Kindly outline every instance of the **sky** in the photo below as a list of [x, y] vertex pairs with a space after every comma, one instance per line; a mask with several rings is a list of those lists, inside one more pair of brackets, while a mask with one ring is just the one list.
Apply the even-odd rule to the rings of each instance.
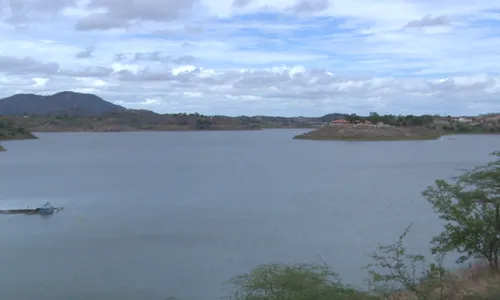
[[128, 108], [152, 110], [161, 113], [196, 112], [204, 114], [244, 115], [317, 116], [335, 112], [366, 114], [370, 112], [402, 114], [475, 115], [500, 111], [500, 1], [488, 0], [248, 0], [0, 0], [0, 98], [19, 93], [52, 94], [62, 91], [71, 91], [96, 94], [106, 100]]

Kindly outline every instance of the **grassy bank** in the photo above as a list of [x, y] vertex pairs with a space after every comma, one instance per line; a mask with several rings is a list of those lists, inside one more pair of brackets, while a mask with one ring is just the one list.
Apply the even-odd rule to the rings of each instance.
[[[22, 127], [15, 125], [11, 122], [7, 120], [1, 119], [0, 120], [0, 141], [19, 140], [32, 139], [36, 139], [37, 137]], [[4, 151], [7, 149], [3, 148], [0, 144], [0, 151]]]
[[[339, 275], [326, 265], [264, 265], [257, 268], [248, 273], [233, 278], [229, 281], [233, 288], [227, 299], [256, 300], [362, 300], [495, 300], [500, 299], [500, 277], [492, 272], [489, 267], [483, 264], [474, 265], [466, 269], [459, 269], [441, 274], [425, 275], [420, 274], [418, 278], [411, 273], [411, 267], [403, 262], [393, 261], [391, 267], [396, 267], [400, 262], [409, 271], [403, 270], [400, 274], [396, 269], [391, 273], [374, 275], [370, 280], [369, 284], [372, 288], [362, 289], [342, 283]], [[384, 281], [390, 278], [395, 278], [390, 280]], [[376, 282], [380, 280], [385, 282]]]
[[30, 132], [21, 132], [23, 133], [15, 132], [6, 132], [8, 133], [2, 132], [0, 130], [0, 141], [18, 140], [37, 139], [37, 137], [33, 134]]
[[220, 116], [204, 116], [196, 114], [189, 115], [185, 114], [162, 115], [147, 111], [138, 110], [120, 113], [115, 113], [98, 116], [57, 116], [43, 115], [11, 116], [5, 117], [10, 121], [34, 132], [95, 132], [162, 131], [231, 130], [257, 130], [261, 128], [261, 124], [244, 119]]

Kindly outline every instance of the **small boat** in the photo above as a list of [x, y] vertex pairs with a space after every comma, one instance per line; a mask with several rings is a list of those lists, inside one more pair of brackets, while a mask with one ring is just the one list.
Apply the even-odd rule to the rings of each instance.
[[46, 202], [44, 205], [37, 208], [31, 209], [33, 208], [19, 209], [10, 209], [0, 210], [0, 214], [21, 214], [32, 215], [36, 214], [41, 215], [51, 215], [56, 212], [62, 211], [65, 208], [61, 207], [55, 207], [50, 204], [50, 202]]
[[51, 202], [46, 202], [45, 204], [37, 209], [40, 215], [50, 215], [54, 213], [55, 209], [50, 203]]

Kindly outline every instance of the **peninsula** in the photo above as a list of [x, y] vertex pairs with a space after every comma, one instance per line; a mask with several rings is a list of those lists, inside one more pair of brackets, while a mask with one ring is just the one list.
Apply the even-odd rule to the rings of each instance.
[[323, 140], [380, 141], [409, 140], [422, 140], [439, 139], [442, 135], [455, 134], [491, 134], [500, 133], [500, 114], [489, 114], [472, 117], [457, 117], [433, 115], [423, 115], [419, 116], [411, 115], [380, 115], [374, 112], [366, 116], [360, 116], [353, 114], [340, 116], [331, 114], [330, 119], [326, 121], [318, 129], [293, 137], [297, 139]]
[[338, 140], [361, 141], [384, 141], [407, 140], [419, 140], [438, 139], [441, 135], [440, 131], [431, 127], [435, 119], [431, 116], [412, 116], [414, 115], [402, 116], [386, 115], [382, 116], [372, 112], [368, 117], [364, 117], [353, 114], [349, 115], [344, 119], [336, 119], [329, 122], [322, 127], [312, 131], [293, 137], [297, 139], [322, 140]]
[[325, 140], [367, 141], [385, 141], [408, 140], [423, 140], [438, 139], [442, 135], [438, 132], [424, 127], [398, 127], [387, 125], [357, 124], [344, 124], [340, 125], [326, 126], [294, 137], [294, 139]]
[[[2, 119], [0, 119], [0, 142], [2, 141], [13, 140], [32, 139], [36, 139], [37, 137], [22, 127], [16, 125], [9, 121]], [[4, 149], [1, 144], [0, 147], [0, 151], [5, 151], [5, 147]]]

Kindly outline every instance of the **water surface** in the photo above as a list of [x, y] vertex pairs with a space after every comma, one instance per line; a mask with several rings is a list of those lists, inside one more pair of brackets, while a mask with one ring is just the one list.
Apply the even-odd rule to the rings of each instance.
[[48, 201], [65, 207], [64, 212], [47, 218], [36, 216], [0, 216], [1, 267], [2, 299], [46, 300], [90, 299], [94, 300], [163, 299], [174, 296], [184, 299], [217, 299], [224, 293], [226, 279], [264, 263], [325, 262], [335, 267], [347, 283], [360, 284], [366, 275], [359, 267], [370, 261], [365, 257], [376, 248], [378, 242], [393, 242], [410, 222], [415, 222], [408, 244], [413, 251], [427, 251], [429, 238], [440, 230], [440, 224], [419, 192], [439, 177], [447, 178], [459, 173], [457, 169], [471, 167], [489, 160], [488, 153], [500, 149], [500, 138], [496, 136], [457, 136], [455, 140], [380, 142], [301, 141], [290, 139], [305, 130], [268, 130], [248, 132], [160, 132], [138, 133], [80, 133], [38, 134], [40, 140], [7, 142], [8, 151], [0, 154], [0, 207], [36, 206]]

